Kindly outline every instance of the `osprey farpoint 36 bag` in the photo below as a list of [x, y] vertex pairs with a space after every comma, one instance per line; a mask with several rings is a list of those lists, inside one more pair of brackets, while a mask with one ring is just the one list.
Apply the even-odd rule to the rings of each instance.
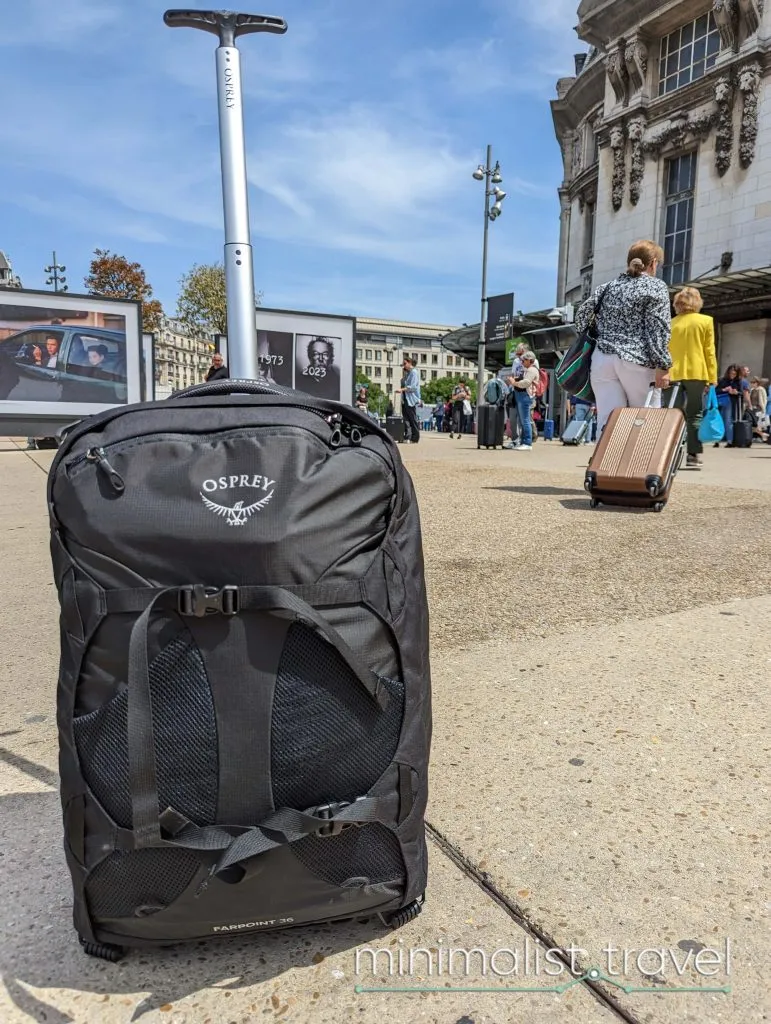
[[74, 924], [87, 953], [118, 960], [123, 948], [375, 915], [394, 926], [419, 913], [427, 878], [424, 823], [431, 724], [428, 621], [419, 517], [412, 486], [394, 441], [367, 416], [350, 407], [248, 381], [218, 381], [181, 392], [172, 399], [111, 409], [79, 423], [64, 436], [51, 469], [48, 488], [53, 562], [61, 609], [61, 661], [58, 688], [61, 787], [66, 855], [74, 890]]

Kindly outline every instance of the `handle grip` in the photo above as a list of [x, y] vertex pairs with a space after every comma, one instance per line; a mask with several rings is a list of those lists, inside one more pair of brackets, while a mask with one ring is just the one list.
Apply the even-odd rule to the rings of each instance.
[[260, 32], [268, 32], [276, 34], [284, 34], [287, 30], [287, 24], [282, 18], [225, 11], [210, 11], [179, 9], [171, 9], [164, 13], [164, 22], [169, 27], [185, 27], [199, 29], [218, 35], [222, 46], [233, 46], [236, 38], [242, 35]]
[[243, 394], [265, 394], [294, 397], [298, 394], [295, 390], [275, 385], [269, 385], [258, 380], [238, 379], [224, 379], [189, 387], [173, 394], [167, 400], [214, 395]]

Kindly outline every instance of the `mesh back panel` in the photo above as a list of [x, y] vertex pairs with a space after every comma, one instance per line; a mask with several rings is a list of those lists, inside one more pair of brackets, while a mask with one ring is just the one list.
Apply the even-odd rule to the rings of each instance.
[[391, 698], [385, 711], [378, 707], [335, 649], [305, 625], [293, 624], [288, 631], [275, 685], [271, 738], [272, 781], [275, 805], [302, 809], [331, 800], [351, 800], [366, 793], [390, 764], [396, 751], [403, 717], [404, 691], [402, 682], [383, 680]]
[[364, 877], [371, 883], [395, 881], [404, 878], [405, 868], [398, 839], [386, 826], [376, 823], [358, 827], [352, 827], [335, 836], [325, 837], [309, 836], [292, 845], [292, 849], [295, 855], [306, 867], [329, 883], [339, 885], [351, 878]]
[[112, 854], [96, 866], [87, 879], [86, 891], [90, 912], [94, 918], [116, 918], [147, 915], [167, 907], [177, 899], [191, 882], [201, 862], [195, 854], [182, 850], [159, 848]]
[[[403, 718], [404, 690], [400, 681], [383, 680], [391, 698], [384, 712], [372, 700], [336, 650], [305, 625], [294, 624], [288, 632], [275, 686], [271, 737], [272, 781], [275, 805], [302, 808], [333, 800], [351, 800], [366, 793], [391, 763], [397, 747]], [[307, 869], [331, 884], [339, 885], [351, 878], [365, 878], [370, 882], [395, 881], [404, 877], [405, 869], [398, 838], [380, 823], [346, 829], [337, 836], [309, 836], [293, 844], [292, 851]]]
[[[149, 668], [160, 811], [171, 806], [198, 824], [212, 823], [216, 814], [218, 766], [216, 725], [213, 701], [201, 655], [185, 634], [180, 634], [161, 651]], [[86, 783], [107, 812], [122, 827], [131, 828], [131, 806], [129, 786], [127, 735], [127, 694], [125, 690], [103, 707], [75, 719], [73, 725], [81, 769]]]

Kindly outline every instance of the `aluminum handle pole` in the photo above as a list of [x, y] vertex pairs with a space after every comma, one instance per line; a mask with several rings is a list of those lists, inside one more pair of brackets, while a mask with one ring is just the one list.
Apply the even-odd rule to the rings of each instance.
[[478, 352], [477, 409], [484, 404], [484, 387], [486, 352], [486, 313], [487, 300], [486, 287], [488, 245], [490, 181], [492, 173], [491, 166], [491, 146], [488, 144], [485, 176], [484, 221], [481, 304]]
[[256, 312], [252, 249], [250, 241], [250, 230], [240, 64], [240, 53], [236, 46], [219, 46], [216, 51], [216, 61], [225, 235], [225, 268], [228, 320], [228, 351], [230, 376], [237, 379], [258, 379], [260, 375], [257, 349]]

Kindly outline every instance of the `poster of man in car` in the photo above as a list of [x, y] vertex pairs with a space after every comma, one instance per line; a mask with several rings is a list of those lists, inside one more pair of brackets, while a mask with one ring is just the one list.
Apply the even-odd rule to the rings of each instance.
[[84, 296], [56, 295], [19, 291], [0, 295], [0, 402], [17, 403], [73, 404], [104, 407], [127, 403], [131, 398], [128, 385], [126, 304], [109, 305], [109, 300], [92, 300]]

